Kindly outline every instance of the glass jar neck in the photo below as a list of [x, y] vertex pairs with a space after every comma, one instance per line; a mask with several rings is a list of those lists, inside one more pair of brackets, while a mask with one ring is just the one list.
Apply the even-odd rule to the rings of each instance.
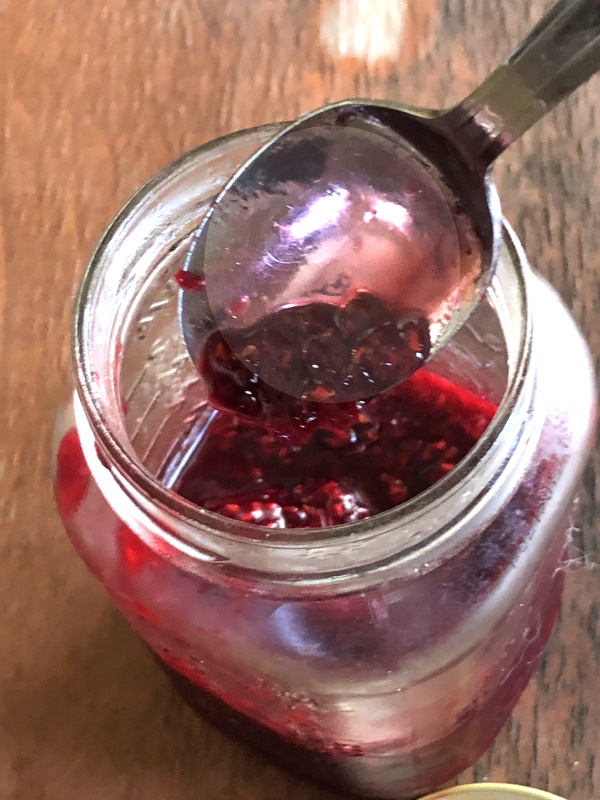
[[523, 251], [513, 233], [507, 228], [500, 262], [488, 293], [500, 322], [508, 356], [508, 382], [498, 411], [484, 435], [458, 466], [431, 488], [401, 506], [359, 522], [331, 528], [276, 531], [220, 517], [187, 502], [156, 479], [137, 456], [124, 426], [119, 381], [124, 332], [137, 299], [149, 277], [162, 269], [161, 254], [171, 252], [191, 235], [211, 198], [234, 170], [277, 131], [278, 126], [266, 126], [220, 139], [190, 153], [161, 172], [131, 200], [109, 228], [92, 259], [78, 296], [74, 335], [74, 361], [76, 381], [76, 419], [85, 455], [101, 490], [118, 515], [142, 536], [166, 538], [186, 569], [194, 569], [209, 561], [237, 574], [260, 573], [275, 581], [345, 580], [349, 576], [393, 567], [410, 575], [425, 570], [461, 547], [481, 530], [507, 500], [523, 472], [538, 435], [531, 410], [535, 389], [535, 374], [530, 362], [531, 328], [527, 291], [529, 269]]

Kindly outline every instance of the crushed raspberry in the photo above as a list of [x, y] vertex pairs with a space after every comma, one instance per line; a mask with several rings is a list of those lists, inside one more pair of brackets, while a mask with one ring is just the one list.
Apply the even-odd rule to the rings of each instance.
[[80, 507], [88, 491], [91, 475], [83, 454], [79, 437], [76, 428], [71, 428], [63, 437], [58, 448], [56, 468], [57, 472], [55, 484], [56, 502], [60, 514], [63, 519], [71, 517]]
[[272, 528], [324, 527], [355, 521], [392, 508], [411, 499], [447, 475], [476, 443], [497, 410], [495, 404], [423, 368], [398, 386], [367, 400], [344, 404], [305, 404], [284, 420], [249, 419], [222, 411], [213, 418], [193, 459], [180, 480], [176, 490], [188, 500], [227, 517]]
[[209, 388], [211, 403], [217, 408], [252, 418], [284, 420], [315, 403], [329, 403], [337, 397], [352, 396], [369, 397], [389, 388], [411, 374], [423, 364], [430, 352], [429, 323], [420, 312], [409, 312], [400, 319], [375, 296], [360, 291], [342, 308], [326, 302], [285, 308], [247, 329], [214, 331], [206, 343], [198, 366]]
[[271, 488], [262, 493], [253, 493], [208, 501], [204, 504], [206, 508], [233, 519], [273, 528], [296, 528], [300, 527], [319, 528], [357, 521], [371, 516], [373, 511], [359, 489], [342, 482], [309, 479], [291, 488]]

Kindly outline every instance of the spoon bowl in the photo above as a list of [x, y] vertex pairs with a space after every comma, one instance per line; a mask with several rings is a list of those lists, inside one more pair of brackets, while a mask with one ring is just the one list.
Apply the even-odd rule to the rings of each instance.
[[[463, 325], [485, 291], [495, 268], [501, 241], [501, 207], [488, 167], [513, 141], [600, 67], [600, 6], [596, 0], [561, 0], [530, 34], [512, 57], [460, 104], [449, 110], [422, 109], [391, 102], [348, 100], [331, 104], [287, 125], [240, 168], [216, 198], [194, 237], [184, 269], [197, 279], [196, 290], [180, 292], [180, 323], [191, 358], [199, 364], [208, 339], [218, 331], [237, 358], [258, 379], [284, 394], [333, 402], [355, 401], [387, 389], [413, 372]], [[375, 310], [360, 333], [311, 326], [305, 341], [301, 325], [293, 328], [294, 349], [285, 344], [285, 335], [273, 337], [273, 321], [282, 309], [303, 309], [307, 321], [314, 309], [325, 305], [343, 309], [359, 295], [376, 298]], [[365, 372], [362, 343], [382, 328], [392, 351], [371, 348], [369, 358], [379, 363]]]

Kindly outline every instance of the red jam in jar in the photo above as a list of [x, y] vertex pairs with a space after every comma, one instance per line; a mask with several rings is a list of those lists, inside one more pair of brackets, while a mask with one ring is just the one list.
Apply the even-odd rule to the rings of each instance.
[[[241, 332], [215, 331], [208, 339], [200, 359], [200, 372], [208, 388], [210, 403], [221, 412], [210, 421], [175, 489], [189, 501], [227, 517], [272, 528], [320, 528], [357, 521], [392, 508], [418, 495], [453, 469], [484, 432], [496, 410], [495, 404], [420, 367], [429, 354], [429, 327], [426, 318], [414, 313], [398, 321], [378, 298], [363, 290], [340, 306], [318, 303], [282, 309]], [[343, 403], [327, 402], [338, 383], [362, 386], [366, 399]], [[174, 279], [184, 291], [202, 291], [197, 277], [179, 270]], [[413, 375], [384, 392], [374, 392], [378, 384], [388, 385], [394, 375]], [[267, 379], [275, 371], [288, 388], [287, 394], [274, 388]], [[332, 356], [335, 363], [323, 360], [323, 351]]]
[[212, 419], [176, 487], [181, 496], [201, 506], [231, 518], [272, 528], [323, 527], [357, 521], [390, 509], [414, 497], [450, 472], [483, 434], [495, 412], [495, 404], [423, 368], [396, 387], [367, 400], [342, 405], [309, 403], [299, 407], [296, 422], [278, 416], [275, 430], [269, 419], [254, 420], [221, 411]]

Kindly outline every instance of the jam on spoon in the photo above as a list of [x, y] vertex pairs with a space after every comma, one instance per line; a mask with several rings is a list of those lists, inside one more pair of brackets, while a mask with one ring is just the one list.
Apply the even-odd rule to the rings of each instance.
[[[209, 336], [198, 367], [208, 387], [210, 403], [221, 412], [214, 417], [175, 488], [182, 496], [200, 506], [228, 517], [272, 528], [326, 527], [361, 520], [406, 502], [443, 477], [469, 452], [489, 423], [496, 409], [494, 404], [420, 366], [429, 353], [428, 324], [417, 314], [409, 315], [399, 324], [390, 319], [380, 300], [362, 291], [341, 307], [319, 303], [282, 310], [248, 330], [235, 334], [234, 348], [260, 364], [260, 375], [242, 363], [220, 330]], [[341, 403], [327, 402], [329, 385], [347, 376], [364, 381], [366, 399]], [[325, 338], [338, 357], [324, 375], [316, 369], [309, 382], [311, 348], [318, 348]], [[413, 376], [392, 388], [375, 394], [372, 390], [382, 371], [385, 386], [386, 370], [396, 368], [397, 359], [405, 359], [404, 369]], [[279, 391], [264, 379], [275, 369], [285, 374], [291, 394]]]
[[[400, 319], [371, 293], [359, 292], [342, 306], [320, 303], [286, 308], [241, 331], [215, 331], [208, 339], [200, 359], [199, 370], [210, 388], [210, 401], [216, 407], [252, 417], [274, 417], [279, 419], [310, 411], [317, 404], [333, 402], [340, 394], [339, 388], [352, 384], [361, 397], [373, 396], [394, 383], [396, 374], [410, 375], [426, 361], [430, 350], [428, 319], [418, 312], [405, 313]], [[330, 356], [326, 362], [321, 356], [325, 350]], [[274, 387], [281, 385], [286, 387], [285, 393]]]

